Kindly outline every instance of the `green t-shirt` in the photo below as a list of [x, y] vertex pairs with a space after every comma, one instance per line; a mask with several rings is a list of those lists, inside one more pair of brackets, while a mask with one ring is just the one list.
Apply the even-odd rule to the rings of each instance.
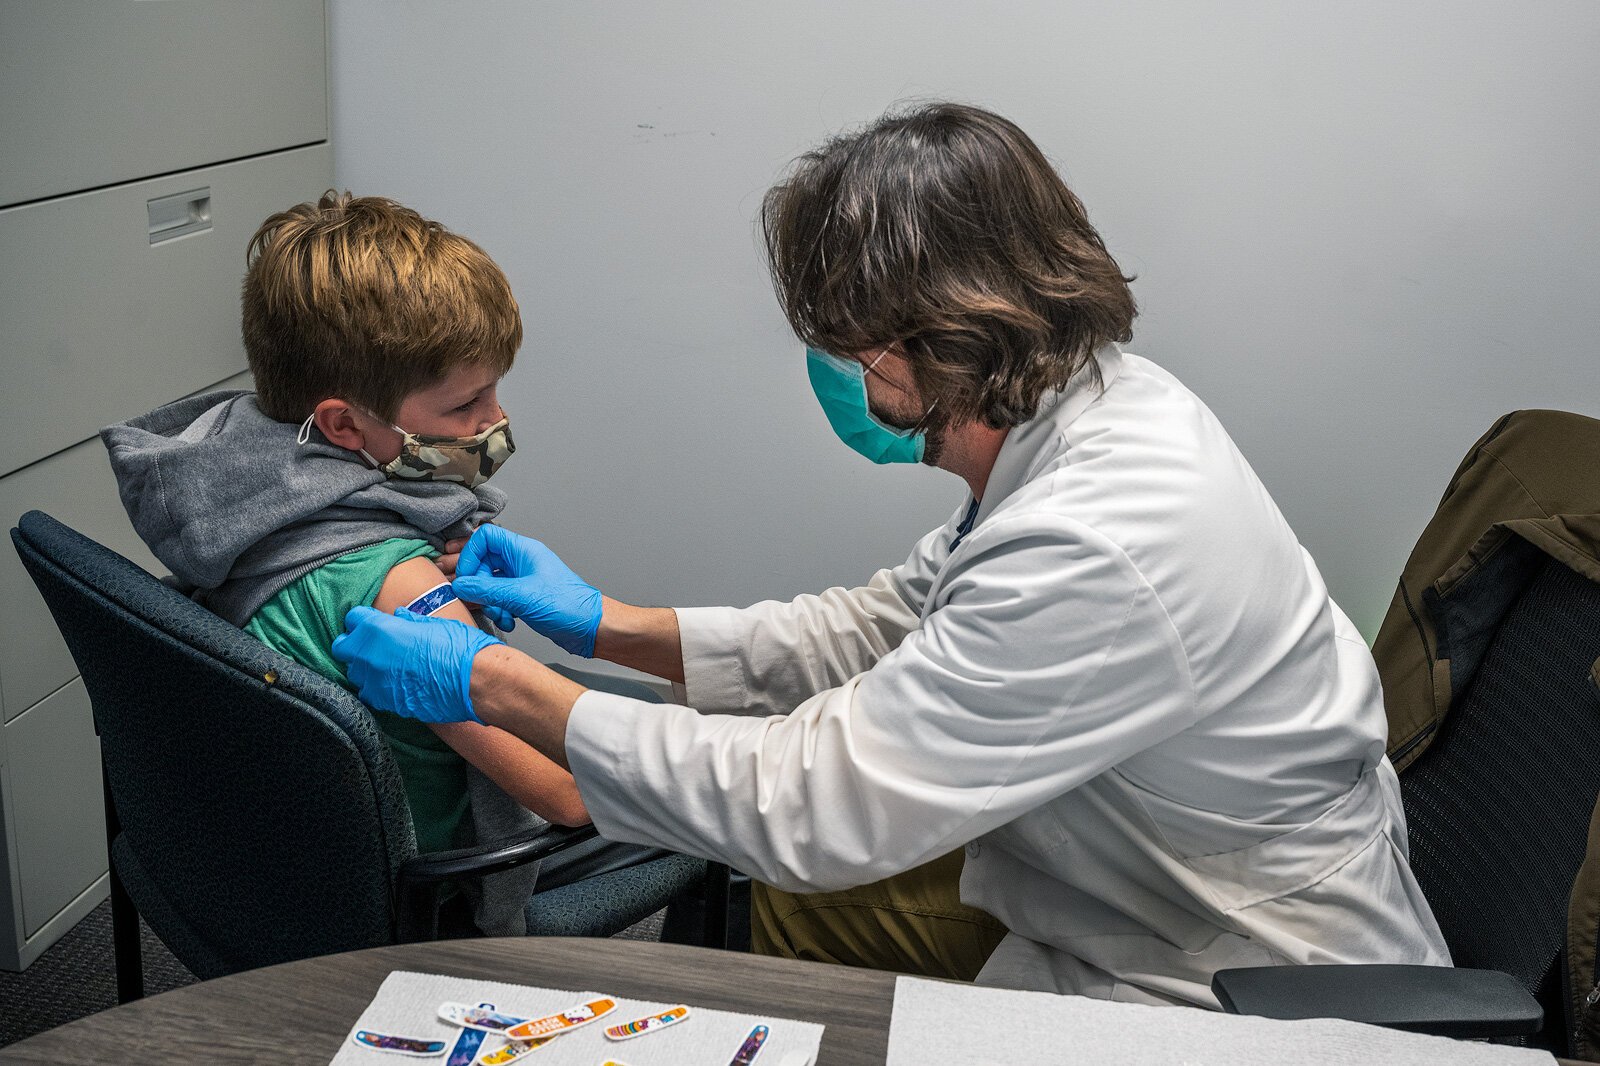
[[[345, 631], [344, 617], [353, 606], [371, 606], [391, 568], [414, 558], [437, 558], [439, 553], [423, 540], [395, 538], [348, 553], [308, 573], [275, 595], [244, 626], [246, 633], [354, 692], [343, 665], [330, 654], [333, 640]], [[400, 772], [411, 810], [419, 852], [456, 848], [471, 839], [467, 824], [469, 805], [466, 762], [423, 723], [385, 712], [373, 711], [375, 721], [385, 735]]]

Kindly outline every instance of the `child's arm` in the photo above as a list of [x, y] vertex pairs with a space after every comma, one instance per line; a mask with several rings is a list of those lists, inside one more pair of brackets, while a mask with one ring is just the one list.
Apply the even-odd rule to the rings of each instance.
[[[564, 825], [581, 825], [590, 820], [570, 774], [517, 737], [498, 728], [474, 723], [429, 724], [431, 729], [458, 753], [481, 771], [521, 805], [552, 822]], [[372, 606], [389, 614], [446, 580], [438, 566], [428, 559], [417, 557], [392, 568]], [[457, 599], [435, 611], [434, 616], [475, 624], [465, 606]]]

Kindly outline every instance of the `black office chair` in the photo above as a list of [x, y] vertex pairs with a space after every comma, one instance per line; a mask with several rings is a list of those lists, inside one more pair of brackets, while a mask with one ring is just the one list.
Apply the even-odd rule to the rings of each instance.
[[[1259, 968], [1218, 972], [1212, 987], [1227, 1010], [1285, 1018], [1338, 1017], [1457, 1037], [1533, 1037], [1525, 1042], [1569, 1055], [1575, 999], [1564, 986], [1569, 894], [1588, 848], [1590, 822], [1600, 791], [1600, 694], [1591, 675], [1600, 657], [1600, 587], [1520, 536], [1509, 534], [1441, 592], [1430, 583], [1420, 597], [1400, 594], [1391, 621], [1410, 643], [1421, 633], [1429, 661], [1448, 662], [1450, 707], [1437, 731], [1421, 730], [1411, 742], [1428, 744], [1409, 764], [1405, 735], [1395, 737], [1413, 870], [1448, 943], [1457, 971], [1423, 967], [1341, 967]], [[1551, 463], [1571, 462], [1574, 424], [1565, 422], [1542, 451]], [[1401, 643], [1391, 640], [1378, 647], [1394, 719], [1403, 685], [1391, 685], [1393, 667], [1384, 661]], [[1583, 418], [1587, 437], [1600, 446], [1600, 423]], [[1444, 544], [1441, 558], [1455, 559], [1459, 545]], [[1477, 542], [1477, 529], [1461, 543]]]
[[[67, 641], [88, 692], [101, 745], [119, 998], [123, 1003], [143, 994], [138, 927], [140, 914], [184, 965], [202, 979], [283, 961], [397, 942], [472, 933], [463, 915], [441, 909], [441, 885], [502, 871], [547, 856], [595, 836], [593, 827], [557, 828], [458, 851], [419, 855], [399, 772], [368, 710], [343, 688], [259, 643], [115, 553], [37, 511], [23, 515], [11, 538]], [[570, 935], [602, 935], [625, 928], [686, 893], [703, 893], [703, 942], [725, 945], [727, 869], [685, 856], [672, 856], [582, 882], [582, 906], [572, 906]]]

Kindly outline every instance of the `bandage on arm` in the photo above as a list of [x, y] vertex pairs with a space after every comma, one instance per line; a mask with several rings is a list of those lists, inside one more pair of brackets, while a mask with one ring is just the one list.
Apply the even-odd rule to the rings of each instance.
[[[430, 724], [428, 728], [524, 807], [552, 822], [565, 825], [586, 824], [589, 819], [571, 775], [525, 742], [504, 730], [475, 723]], [[405, 605], [433, 617], [453, 619], [469, 625], [477, 625], [464, 604], [451, 593], [445, 576], [431, 560], [418, 558], [401, 563], [390, 571], [372, 606], [388, 614]]]

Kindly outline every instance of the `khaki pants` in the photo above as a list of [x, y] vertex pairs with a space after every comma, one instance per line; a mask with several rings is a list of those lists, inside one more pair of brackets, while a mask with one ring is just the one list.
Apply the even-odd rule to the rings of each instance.
[[850, 890], [811, 894], [789, 894], [758, 882], [752, 885], [752, 949], [754, 953], [971, 981], [1007, 931], [989, 914], [960, 902], [958, 887], [965, 854], [959, 850], [899, 875]]

